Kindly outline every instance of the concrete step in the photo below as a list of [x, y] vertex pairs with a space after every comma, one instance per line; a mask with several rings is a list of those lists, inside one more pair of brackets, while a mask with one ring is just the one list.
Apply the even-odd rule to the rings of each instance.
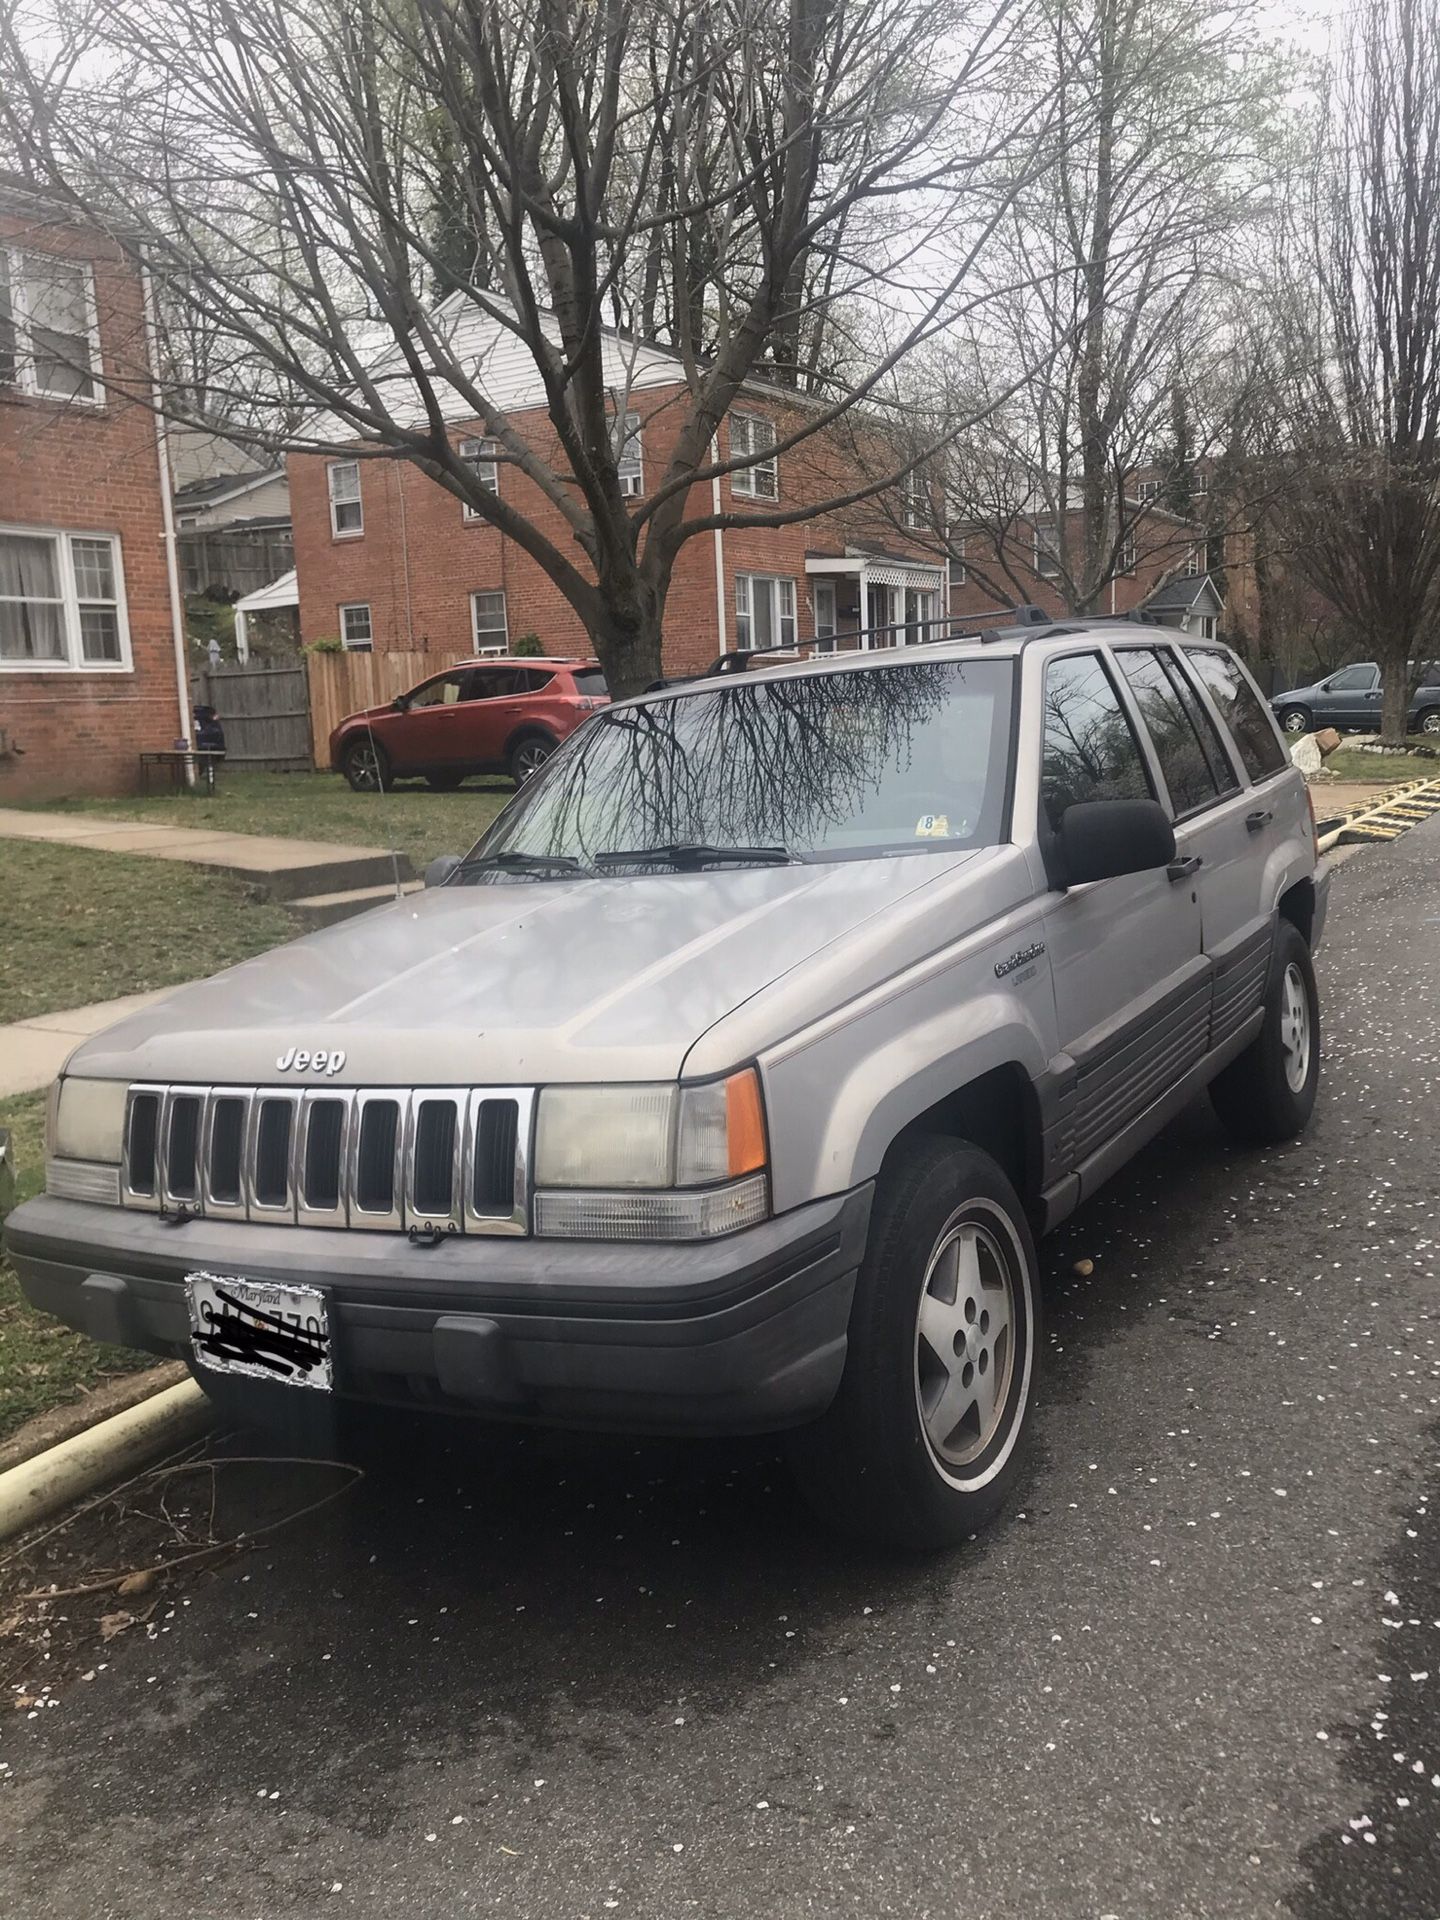
[[[295, 916], [307, 931], [337, 923], [394, 902], [395, 894], [393, 883], [383, 885], [346, 889], [290, 899], [285, 902], [287, 910]], [[407, 895], [420, 890], [423, 882], [411, 880], [403, 883], [402, 892]]]
[[227, 853], [213, 859], [201, 858], [195, 863], [251, 884], [268, 900], [289, 904], [299, 899], [367, 888], [386, 888], [393, 892], [396, 876], [403, 883], [415, 877], [407, 854], [361, 848], [351, 855], [334, 850], [322, 856], [301, 851], [293, 855], [272, 855], [262, 860]]

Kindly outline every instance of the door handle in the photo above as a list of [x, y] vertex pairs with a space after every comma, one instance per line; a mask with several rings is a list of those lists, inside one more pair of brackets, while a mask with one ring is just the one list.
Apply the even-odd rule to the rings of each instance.
[[1192, 877], [1202, 865], [1202, 857], [1195, 855], [1175, 859], [1168, 864], [1166, 870], [1169, 881], [1173, 883]]
[[1247, 814], [1245, 823], [1248, 831], [1252, 833], [1259, 832], [1273, 820], [1273, 811], [1266, 809], [1260, 809]]

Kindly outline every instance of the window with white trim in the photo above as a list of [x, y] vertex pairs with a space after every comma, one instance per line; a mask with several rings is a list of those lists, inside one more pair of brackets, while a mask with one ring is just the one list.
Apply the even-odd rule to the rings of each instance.
[[373, 627], [370, 603], [351, 603], [339, 606], [341, 642], [347, 651], [373, 651]]
[[1184, 577], [1197, 577], [1201, 572], [1200, 552], [1198, 546], [1191, 546], [1186, 553], [1183, 568]]
[[837, 590], [834, 580], [817, 579], [811, 584], [814, 633], [816, 640], [833, 640], [837, 627]]
[[130, 671], [131, 661], [119, 543], [113, 534], [82, 534], [17, 527], [0, 529], [0, 670]]
[[1151, 502], [1157, 499], [1161, 491], [1161, 483], [1159, 479], [1152, 478], [1141, 481], [1138, 488], [1138, 499], [1143, 504]]
[[903, 525], [908, 530], [920, 530], [927, 526], [930, 515], [930, 503], [929, 494], [923, 478], [918, 472], [907, 476], [903, 484]]
[[950, 584], [956, 587], [965, 585], [967, 581], [966, 550], [966, 538], [962, 537], [952, 542], [952, 554], [950, 562]]
[[0, 245], [0, 384], [13, 385], [26, 394], [94, 404], [103, 400], [93, 272], [88, 263]]
[[[481, 489], [499, 497], [498, 441], [486, 438], [466, 438], [459, 443], [458, 451], [460, 459], [470, 468], [475, 480]], [[462, 518], [468, 522], [480, 520], [483, 516], [467, 503], [463, 507]]]
[[750, 574], [737, 574], [735, 579], [736, 643], [738, 649], [766, 650], [793, 647], [797, 636], [795, 583], [794, 579]]
[[773, 422], [766, 417], [743, 413], [732, 413], [729, 422], [731, 460], [748, 459], [754, 463], [731, 474], [731, 490], [734, 495], [770, 500], [778, 499], [778, 460], [775, 452], [776, 430]]
[[638, 411], [626, 411], [624, 418], [624, 437], [617, 452], [617, 472], [621, 496], [638, 497], [643, 493], [643, 458], [642, 421]]
[[474, 649], [476, 655], [497, 655], [509, 653], [506, 595], [503, 591], [476, 591], [470, 595]]
[[359, 463], [354, 461], [330, 462], [327, 468], [332, 533], [333, 537], [354, 537], [363, 533], [363, 511]]
[[1053, 520], [1037, 520], [1033, 525], [1033, 568], [1038, 577], [1045, 579], [1055, 579], [1060, 573], [1059, 539], [1056, 524]]
[[1130, 575], [1135, 572], [1137, 563], [1137, 552], [1134, 523], [1132, 522], [1122, 531], [1118, 564], [1119, 572], [1123, 575]]

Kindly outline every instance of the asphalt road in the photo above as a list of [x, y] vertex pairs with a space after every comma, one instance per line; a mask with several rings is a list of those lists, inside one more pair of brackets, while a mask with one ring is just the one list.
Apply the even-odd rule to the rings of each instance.
[[[1045, 1248], [1051, 1330], [1036, 1457], [1024, 1497], [990, 1535], [955, 1557], [901, 1564], [860, 1557], [817, 1534], [765, 1453], [428, 1436], [398, 1422], [371, 1439], [365, 1481], [221, 1570], [191, 1575], [111, 1643], [27, 1673], [58, 1705], [9, 1714], [0, 1732], [0, 1910], [15, 1919], [265, 1920], [284, 1915], [755, 1920], [823, 1915], [1099, 1920], [1104, 1916], [1429, 1920], [1440, 1914], [1440, 1558], [1430, 1500], [1437, 1482], [1437, 1173], [1440, 1169], [1440, 820], [1340, 871], [1322, 969], [1328, 1065], [1317, 1119], [1302, 1143], [1259, 1157], [1230, 1150], [1203, 1108], [1186, 1117]], [[316, 1469], [229, 1467], [216, 1473], [223, 1524], [257, 1526], [325, 1491]], [[202, 1475], [176, 1500], [210, 1498]]]

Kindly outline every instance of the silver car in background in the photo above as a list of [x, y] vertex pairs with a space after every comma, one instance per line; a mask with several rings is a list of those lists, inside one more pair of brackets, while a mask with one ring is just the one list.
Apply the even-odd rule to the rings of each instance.
[[30, 1300], [100, 1338], [185, 1356], [208, 1391], [241, 1414], [330, 1420], [344, 1400], [416, 1404], [555, 1425], [671, 1433], [782, 1433], [806, 1493], [838, 1527], [908, 1548], [956, 1543], [997, 1510], [1018, 1473], [1041, 1351], [1035, 1237], [1064, 1218], [1202, 1088], [1242, 1140], [1281, 1141], [1303, 1129], [1316, 1096], [1320, 1026], [1312, 965], [1327, 903], [1305, 788], [1251, 679], [1226, 648], [1123, 622], [1069, 622], [914, 649], [705, 677], [598, 713], [525, 788], [466, 859], [443, 863], [428, 891], [184, 989], [78, 1048], [52, 1102], [46, 1192], [10, 1217], [6, 1242]]

